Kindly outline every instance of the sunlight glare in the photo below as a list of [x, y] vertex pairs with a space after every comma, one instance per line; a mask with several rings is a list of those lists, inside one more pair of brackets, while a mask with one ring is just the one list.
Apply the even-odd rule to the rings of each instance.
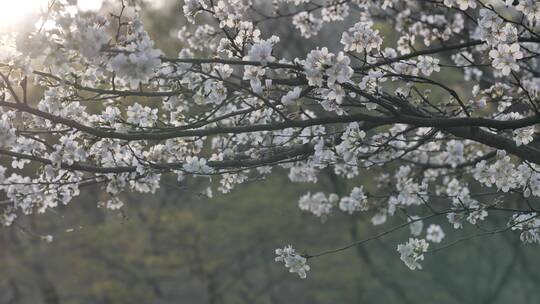
[[[0, 0], [0, 32], [17, 31], [18, 27], [23, 25], [29, 21], [32, 21], [32, 17], [39, 13], [42, 10], [46, 10], [49, 0]], [[77, 5], [80, 11], [96, 11], [100, 9], [103, 3], [103, 0], [79, 0]]]
[[103, 0], [79, 0], [77, 4], [80, 11], [98, 11], [101, 7], [103, 3]]
[[0, 0], [0, 30], [5, 31], [16, 30], [16, 27], [20, 25], [33, 15], [39, 12], [40, 8], [45, 8], [47, 4], [47, 0]]

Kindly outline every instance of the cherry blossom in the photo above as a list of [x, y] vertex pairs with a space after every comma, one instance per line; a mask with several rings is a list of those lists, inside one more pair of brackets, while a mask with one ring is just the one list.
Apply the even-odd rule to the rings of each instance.
[[293, 17], [293, 24], [300, 30], [302, 37], [309, 38], [317, 34], [322, 27], [322, 21], [314, 16], [314, 15], [307, 12], [302, 12]]
[[427, 228], [426, 235], [426, 240], [430, 241], [434, 243], [439, 243], [444, 239], [445, 235], [442, 229], [439, 225], [432, 224]]
[[301, 210], [308, 211], [314, 214], [315, 216], [320, 217], [325, 216], [330, 214], [333, 206], [338, 200], [338, 196], [335, 194], [330, 194], [328, 198], [324, 193], [318, 192], [314, 194], [308, 193], [301, 197], [298, 204]]
[[520, 50], [519, 44], [515, 43], [511, 45], [505, 44], [500, 44], [497, 48], [490, 51], [489, 55], [493, 60], [492, 64], [495, 69], [501, 70], [503, 75], [509, 75], [511, 71], [519, 71], [520, 67], [517, 63], [517, 60], [523, 58], [523, 54]]
[[278, 256], [275, 259], [276, 262], [284, 262], [286, 268], [288, 268], [290, 273], [297, 273], [300, 278], [304, 279], [307, 277], [307, 273], [310, 269], [310, 266], [306, 263], [307, 259], [297, 254], [290, 244], [282, 249], [276, 249], [274, 253]]
[[368, 209], [367, 202], [367, 197], [363, 191], [363, 186], [359, 187], [354, 187], [349, 196], [341, 198], [339, 204], [339, 208], [343, 211], [351, 214], [357, 211], [365, 211]]
[[[45, 21], [0, 36], [0, 224], [9, 226], [30, 215], [74, 202], [83, 188], [92, 185], [103, 191], [97, 205], [115, 212], [126, 207], [128, 193], [156, 193], [165, 181], [183, 185], [203, 185], [196, 191], [210, 198], [273, 175], [282, 176], [302, 193], [298, 198], [298, 210], [320, 218], [321, 225], [331, 224], [333, 217], [355, 217], [382, 230], [369, 240], [403, 230], [413, 237], [396, 247], [401, 259], [409, 269], [421, 269], [424, 258], [431, 258], [428, 245], [438, 248], [444, 240], [461, 244], [464, 231], [474, 231], [481, 237], [494, 213], [505, 218], [492, 233], [513, 232], [525, 243], [539, 243], [539, 221], [535, 206], [540, 196], [540, 150], [539, 146], [540, 60], [540, 5], [536, 0], [498, 1], [498, 6], [471, 0], [401, 1], [280, 0], [269, 3], [245, 0], [186, 0], [176, 13], [184, 25], [169, 30], [179, 48], [161, 49], [143, 24], [143, 7], [138, 0], [112, 2], [97, 12], [79, 12], [73, 1], [57, 0], [40, 17]], [[276, 251], [276, 260], [303, 279], [307, 276], [309, 260], [364, 244], [360, 239], [314, 254], [298, 255], [291, 245]]]
[[379, 49], [382, 43], [382, 39], [379, 35], [379, 30], [372, 30], [372, 23], [368, 22], [361, 22], [356, 24], [346, 32], [344, 32], [342, 37], [341, 42], [345, 47], [344, 48], [345, 51], [365, 52], [369, 52], [374, 49]]
[[429, 244], [424, 239], [420, 239], [410, 238], [408, 242], [404, 244], [398, 244], [397, 250], [400, 254], [400, 258], [406, 265], [408, 267], [412, 270], [418, 269], [422, 269], [420, 262], [424, 260], [424, 253], [428, 250]]
[[419, 56], [418, 59], [418, 67], [423, 74], [427, 76], [429, 76], [434, 72], [439, 72], [440, 68], [438, 64], [440, 60], [429, 56]]

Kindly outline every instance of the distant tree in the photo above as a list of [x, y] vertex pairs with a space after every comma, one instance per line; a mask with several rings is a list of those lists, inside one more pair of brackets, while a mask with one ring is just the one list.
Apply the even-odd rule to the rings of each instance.
[[[143, 26], [137, 1], [114, 1], [100, 13], [78, 12], [74, 1], [53, 0], [35, 25], [1, 37], [0, 155], [13, 159], [9, 168], [0, 166], [1, 224], [10, 225], [21, 214], [38, 213], [73, 200], [84, 185], [102, 185], [110, 197], [98, 203], [112, 210], [122, 208], [121, 192], [155, 193], [165, 175], [174, 175], [180, 182], [187, 176], [220, 180], [217, 186], [209, 182], [206, 195], [211, 196], [214, 189], [227, 194], [237, 184], [269, 176], [277, 167], [289, 170], [290, 181], [317, 183], [319, 172], [330, 171], [339, 179], [357, 179], [362, 183], [345, 193], [309, 192], [299, 199], [299, 208], [325, 219], [337, 208], [346, 213], [370, 212], [374, 226], [399, 212], [409, 220], [364, 240], [316, 254], [298, 254], [290, 245], [276, 251], [276, 261], [282, 261], [289, 270], [306, 278], [309, 259], [351, 248], [403, 228], [410, 228], [412, 237], [396, 248], [408, 268], [419, 269], [430, 245], [441, 243], [446, 235], [440, 225], [423, 226], [423, 221], [445, 216], [456, 230], [468, 224], [478, 227], [478, 233], [433, 249], [439, 250], [468, 239], [516, 229], [524, 243], [540, 242], [536, 197], [540, 196], [540, 150], [535, 144], [535, 127], [540, 121], [540, 4], [536, 1], [420, 0], [277, 0], [272, 2], [243, 0], [185, 0], [183, 14], [194, 26], [182, 27], [177, 34], [184, 47], [172, 58], [157, 48]], [[305, 38], [316, 39], [324, 26], [347, 19], [355, 25], [338, 33], [341, 45], [328, 45], [324, 39], [301, 59], [284, 58], [292, 45], [262, 27], [275, 19], [291, 22]], [[492, 229], [481, 225], [491, 212], [508, 212], [507, 224]], [[452, 86], [448, 77], [457, 74], [462, 80]], [[361, 180], [368, 169], [373, 180]]]

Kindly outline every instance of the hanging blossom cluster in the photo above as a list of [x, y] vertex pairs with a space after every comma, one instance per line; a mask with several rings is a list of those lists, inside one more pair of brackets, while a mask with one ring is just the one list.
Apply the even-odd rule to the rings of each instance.
[[400, 254], [401, 260], [412, 270], [418, 269], [422, 269], [420, 262], [424, 260], [424, 254], [427, 250], [430, 244], [423, 239], [410, 238], [407, 243], [398, 245], [397, 250]]
[[[485, 233], [496, 223], [507, 223], [492, 232], [515, 231], [525, 244], [539, 243], [540, 151], [540, 29], [540, 4], [533, 0], [505, 1], [442, 0], [438, 1], [402, 0], [275, 0], [271, 6], [256, 0], [186, 0], [177, 15], [187, 23], [176, 31], [178, 51], [161, 51], [141, 21], [144, 12], [138, 0], [111, 2], [100, 12], [78, 12], [74, 1], [55, 0], [34, 25], [0, 36], [0, 224], [10, 226], [21, 217], [73, 202], [84, 187], [99, 187], [105, 193], [96, 205], [113, 210], [123, 209], [125, 192], [156, 193], [164, 180], [184, 185], [197, 178], [193, 191], [211, 198], [215, 192], [229, 193], [241, 184], [280, 174], [307, 191], [298, 200], [299, 209], [329, 225], [337, 215], [368, 219], [379, 228], [411, 234], [396, 248], [401, 259], [410, 269], [420, 269], [430, 249], [455, 241], [466, 227]], [[298, 255], [291, 246], [276, 250], [277, 260], [304, 279], [309, 272], [308, 260], [352, 247], [346, 245], [317, 254]]]
[[290, 244], [282, 249], [276, 249], [275, 252], [276, 256], [275, 261], [278, 262], [282, 262], [286, 265], [284, 266], [289, 269], [289, 272], [298, 274], [300, 278], [304, 279], [307, 277], [307, 273], [310, 269], [310, 266], [306, 263], [307, 259], [304, 257], [297, 254]]

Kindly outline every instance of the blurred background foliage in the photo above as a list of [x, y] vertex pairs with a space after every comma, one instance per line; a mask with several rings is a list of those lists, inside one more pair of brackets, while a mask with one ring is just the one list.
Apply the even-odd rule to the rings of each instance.
[[[96, 304], [123, 303], [250, 303], [386, 303], [390, 304], [435, 303], [538, 303], [540, 278], [537, 246], [523, 246], [512, 232], [470, 240], [442, 251], [428, 254], [422, 271], [410, 271], [400, 260], [395, 246], [408, 237], [408, 229], [339, 253], [310, 260], [311, 269], [306, 280], [301, 280], [274, 261], [274, 249], [292, 243], [301, 251], [314, 253], [337, 247], [372, 236], [404, 221], [396, 217], [382, 226], [372, 226], [369, 213], [353, 216], [334, 214], [324, 222], [300, 211], [297, 206], [298, 198], [307, 191], [346, 192], [355, 184], [373, 184], [373, 172], [363, 172], [359, 180], [345, 182], [323, 172], [317, 184], [291, 184], [285, 171], [278, 170], [270, 179], [250, 181], [226, 195], [217, 194], [211, 199], [201, 192], [206, 178], [179, 183], [174, 180], [165, 180], [162, 189], [155, 195], [127, 194], [124, 198], [127, 207], [120, 211], [103, 210], [95, 206], [101, 195], [99, 188], [85, 188], [76, 202], [41, 215], [22, 218], [11, 228], [0, 228], [0, 303], [65, 304], [86, 303]], [[157, 45], [172, 57], [183, 45], [176, 37], [176, 30], [185, 24], [181, 15], [181, 1], [168, 1], [145, 10], [145, 23]], [[310, 40], [301, 39], [289, 22], [277, 21], [261, 25], [264, 33], [272, 33], [281, 37], [285, 57], [292, 59], [325, 42], [330, 49], [339, 48], [336, 32], [348, 26], [347, 22], [338, 23]], [[447, 243], [476, 232], [474, 227], [454, 232], [443, 218], [436, 221], [447, 231]], [[466, 89], [457, 76], [445, 73], [448, 84], [462, 93]], [[489, 216], [488, 228], [505, 223], [506, 216]], [[382, 21], [378, 26], [387, 34], [392, 33]], [[47, 235], [54, 236], [52, 243], [45, 240]]]
[[[11, 228], [0, 230], [0, 303], [323, 303], [537, 303], [540, 279], [537, 270], [537, 247], [523, 247], [516, 235], [504, 234], [473, 240], [427, 256], [423, 271], [411, 271], [402, 264], [396, 251], [396, 244], [407, 237], [408, 229], [345, 251], [309, 261], [312, 267], [307, 280], [301, 280], [273, 261], [273, 250], [290, 242], [313, 253], [369, 237], [401, 222], [398, 218], [383, 226], [372, 227], [368, 216], [333, 215], [324, 223], [300, 211], [296, 204], [297, 198], [308, 188], [290, 183], [283, 171], [266, 180], [249, 183], [228, 194], [209, 199], [192, 191], [198, 185], [166, 186], [156, 195], [126, 197], [126, 209], [117, 212], [96, 208], [97, 189], [85, 189], [77, 203], [45, 214], [24, 219]], [[474, 229], [454, 234], [447, 225], [448, 241], [470, 234]], [[40, 237], [49, 234], [54, 236], [54, 242], [47, 242]], [[323, 191], [333, 191], [332, 187], [316, 187]]]

